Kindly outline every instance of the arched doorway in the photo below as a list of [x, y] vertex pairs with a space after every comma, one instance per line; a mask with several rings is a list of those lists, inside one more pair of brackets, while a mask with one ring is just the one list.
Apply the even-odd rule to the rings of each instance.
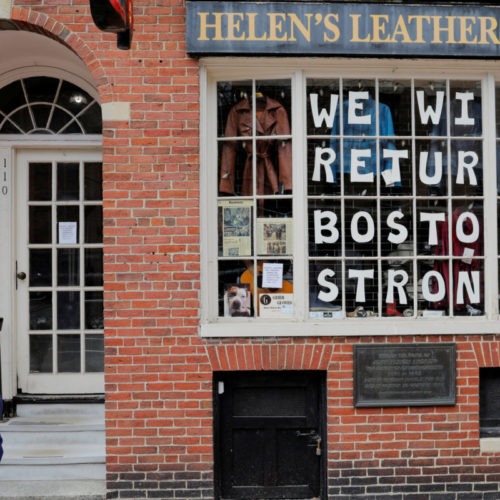
[[16, 32], [0, 32], [0, 47], [15, 46], [19, 51], [5, 59], [1, 58], [4, 49], [0, 49], [0, 114], [0, 164], [2, 168], [0, 214], [7, 222], [6, 233], [10, 236], [0, 244], [0, 279], [5, 284], [0, 294], [1, 303], [0, 317], [4, 317], [1, 345], [2, 393], [4, 401], [21, 394], [83, 394], [103, 392], [103, 344], [102, 217], [101, 109], [97, 93], [86, 68], [73, 52], [58, 42], [35, 33]]

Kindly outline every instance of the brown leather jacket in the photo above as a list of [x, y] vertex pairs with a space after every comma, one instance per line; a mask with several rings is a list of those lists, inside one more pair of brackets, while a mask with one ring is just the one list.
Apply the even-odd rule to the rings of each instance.
[[[264, 97], [262, 108], [258, 105], [256, 124], [257, 150], [256, 166], [257, 182], [257, 194], [261, 195], [272, 194], [292, 189], [292, 164], [291, 143], [290, 139], [280, 139], [258, 140], [259, 136], [289, 136], [291, 132], [287, 113], [284, 107], [278, 102], [268, 97]], [[224, 141], [221, 156], [219, 189], [221, 193], [233, 194], [239, 194], [246, 196], [253, 194], [253, 178], [252, 163], [253, 151], [252, 140], [246, 141]], [[225, 137], [237, 137], [252, 136], [252, 112], [251, 105], [248, 99], [244, 99], [232, 107], [228, 116], [225, 132]], [[242, 166], [236, 165], [237, 149], [243, 147], [246, 153], [240, 193], [236, 193], [235, 178], [235, 169]]]

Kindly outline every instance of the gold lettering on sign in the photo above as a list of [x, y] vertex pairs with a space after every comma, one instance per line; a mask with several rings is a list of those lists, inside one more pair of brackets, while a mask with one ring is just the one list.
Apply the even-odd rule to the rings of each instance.
[[384, 42], [388, 42], [392, 41], [390, 36], [387, 36], [387, 24], [389, 21], [389, 15], [373, 15], [369, 17], [371, 17], [372, 27], [372, 42], [377, 43]]
[[[199, 35], [198, 40], [206, 41], [210, 40], [221, 41], [223, 40], [222, 33], [222, 19], [225, 14], [223, 13], [218, 13], [200, 12], [198, 14], [200, 21], [200, 31]], [[208, 21], [208, 17], [209, 15], [214, 17], [214, 23], [210, 24]], [[213, 30], [213, 36], [209, 37], [207, 33], [209, 29]]]
[[[448, 43], [457, 43], [454, 37], [455, 36], [454, 29], [454, 24], [453, 22], [456, 18], [452, 16], [448, 16], [444, 17], [440, 16], [432, 16], [433, 29], [434, 37], [431, 43], [435, 44]], [[444, 39], [444, 42], [441, 38], [441, 33], [443, 33], [448, 37]], [[442, 26], [441, 20], [446, 20]]]
[[352, 35], [351, 42], [371, 42], [371, 39], [368, 34], [364, 39], [361, 38], [359, 32], [359, 21], [362, 15], [358, 14], [351, 14], [350, 16], [352, 20]]
[[283, 25], [283, 21], [286, 20], [286, 14], [280, 13], [272, 13], [268, 14], [269, 22], [269, 41], [287, 41], [287, 33]]
[[339, 18], [338, 14], [328, 14], [324, 20], [324, 25], [326, 30], [331, 33], [331, 37], [326, 33], [324, 33], [323, 40], [326, 42], [335, 43], [340, 39], [341, 33], [339, 26], [338, 27]]
[[393, 34], [393, 40], [391, 41], [396, 41], [396, 39], [399, 39], [401, 43], [413, 43], [413, 42], [408, 31], [407, 25], [403, 16], [399, 16], [394, 29]]
[[411, 24], [414, 20], [415, 24], [414, 38], [412, 43], [425, 43], [423, 27], [424, 23], [430, 23], [430, 16], [409, 16], [407, 21]]
[[307, 26], [304, 24], [302, 22], [296, 14], [289, 14], [289, 16], [291, 23], [290, 36], [289, 41], [296, 41], [294, 27], [296, 27], [302, 34], [303, 38], [309, 42], [311, 41], [311, 27], [310, 23], [312, 14], [306, 14], [307, 22]]
[[500, 41], [497, 35], [498, 27], [498, 22], [496, 18], [490, 17], [479, 17], [480, 25], [480, 44], [489, 44], [490, 42], [496, 45], [500, 45]]
[[[349, 42], [356, 43], [396, 44], [405, 45], [411, 44], [454, 45], [458, 44], [477, 45], [500, 45], [499, 21], [494, 17], [465, 15], [461, 16], [418, 15], [396, 15], [377, 13], [365, 14], [348, 14], [351, 36]], [[338, 13], [308, 12], [304, 13], [288, 12], [256, 12], [197, 12], [199, 20], [199, 41], [213, 41], [286, 42], [291, 43], [304, 41], [310, 43], [316, 39], [328, 43], [341, 42], [343, 22]]]
[[459, 18], [460, 34], [459, 43], [464, 44], [476, 44], [478, 39], [477, 35], [474, 35], [473, 32], [474, 25], [476, 24], [476, 18], [471, 16], [464, 16]]
[[247, 40], [252, 41], [265, 41], [267, 38], [266, 34], [264, 34], [259, 37], [256, 33], [256, 19], [258, 15], [258, 13], [249, 13], [247, 14], [248, 22], [248, 36]]
[[241, 40], [245, 40], [246, 38], [245, 33], [241, 34], [241, 21], [244, 17], [243, 14], [233, 13], [227, 15], [227, 39], [232, 41]]

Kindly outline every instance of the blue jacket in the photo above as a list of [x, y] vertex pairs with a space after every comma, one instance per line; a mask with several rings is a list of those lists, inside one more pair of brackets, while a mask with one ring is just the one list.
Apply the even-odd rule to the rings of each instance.
[[[376, 124], [376, 115], [375, 100], [371, 98], [364, 102], [364, 115], [371, 115], [370, 124], [354, 124], [348, 123], [348, 99], [343, 102], [343, 161], [343, 173], [350, 173], [351, 161], [351, 151], [354, 149], [365, 149], [370, 150], [370, 157], [364, 157], [365, 167], [359, 170], [361, 174], [372, 173], [376, 174], [377, 170], [376, 153], [376, 137], [377, 133]], [[379, 148], [380, 166], [381, 171], [392, 169], [392, 164], [391, 159], [383, 158], [383, 149], [395, 149], [394, 142], [384, 137], [391, 137], [395, 135], [391, 111], [389, 107], [383, 103], [379, 103], [379, 137], [381, 135]], [[334, 163], [334, 173], [333, 171], [334, 182], [336, 182], [337, 174], [340, 173], [340, 155], [337, 155], [337, 159]], [[336, 137], [331, 140], [331, 147], [337, 154], [340, 149], [339, 147], [340, 139]], [[340, 135], [340, 126], [337, 119], [332, 130], [332, 135], [336, 136]]]

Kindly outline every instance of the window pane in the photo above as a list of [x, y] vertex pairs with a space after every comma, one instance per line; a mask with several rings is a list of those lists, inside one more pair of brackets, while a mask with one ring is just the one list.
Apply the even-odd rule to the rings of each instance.
[[480, 368], [479, 376], [480, 380], [480, 423], [481, 437], [496, 437], [500, 436], [500, 368], [495, 367], [493, 368]]
[[85, 249], [85, 286], [103, 286], [103, 250], [100, 248], [93, 248], [91, 249]]
[[29, 285], [34, 287], [47, 286], [52, 286], [52, 250], [41, 250], [29, 249]]
[[446, 137], [447, 125], [446, 103], [447, 97], [447, 85], [445, 81], [433, 80], [429, 81], [416, 81], [414, 94], [415, 104], [415, 136], [442, 136]]
[[343, 265], [341, 260], [312, 260], [309, 264], [309, 318], [328, 318], [343, 317], [342, 309], [343, 293], [343, 273], [342, 269]]
[[76, 373], [80, 372], [81, 362], [81, 356], [80, 335], [57, 335], [57, 360], [58, 372], [63, 373], [63, 372], [70, 373]]
[[77, 244], [79, 241], [79, 207], [75, 205], [76, 206], [58, 206], [57, 209], [58, 235], [58, 243], [73, 244]]
[[102, 243], [103, 220], [102, 219], [102, 206], [93, 205], [91, 206], [86, 206], [84, 210], [85, 210], [85, 243]]
[[101, 109], [100, 105], [95, 101], [93, 104], [86, 108], [84, 112], [78, 116], [85, 133], [90, 134], [102, 134], [102, 116]]
[[57, 133], [67, 132], [65, 128], [72, 121], [72, 117], [67, 111], [57, 108], [55, 108], [52, 115], [50, 123], [50, 129], [53, 130]]
[[102, 200], [102, 163], [85, 163], [84, 168], [84, 200]]
[[52, 110], [52, 107], [49, 105], [32, 105], [31, 108], [35, 117], [36, 127], [38, 129], [41, 131], [46, 131], [47, 129]]
[[99, 291], [94, 291], [90, 292], [85, 292], [85, 329], [104, 329], [103, 310], [103, 293]]
[[58, 302], [57, 307], [57, 327], [59, 330], [78, 329], [80, 328], [80, 292], [72, 291], [66, 292], [57, 292], [57, 298]]
[[[379, 97], [381, 106], [386, 106], [390, 111], [392, 117], [395, 134], [397, 136], [411, 136], [412, 132], [411, 99], [411, 82], [404, 80], [381, 80], [379, 83]], [[391, 135], [384, 123], [380, 122], [379, 125], [381, 131], [385, 131], [384, 135]]]
[[78, 286], [80, 283], [80, 253], [79, 249], [57, 249], [57, 261], [58, 271], [57, 280], [59, 286]]
[[20, 133], [27, 133], [35, 127], [35, 122], [34, 124], [33, 117], [25, 106], [19, 110], [12, 113], [11, 118], [14, 123], [19, 127], [22, 132]]
[[29, 243], [37, 244], [52, 243], [52, 223], [51, 216], [52, 208], [49, 206], [29, 206]]
[[53, 358], [52, 335], [30, 335], [29, 339], [30, 345], [30, 373], [53, 373]]
[[85, 335], [85, 372], [104, 372], [104, 336], [101, 334], [93, 334], [91, 335]]
[[29, 168], [29, 201], [50, 201], [52, 197], [52, 165], [49, 163], [30, 163]]
[[52, 328], [52, 292], [33, 292], [29, 292], [30, 322], [30, 330], [48, 330]]
[[79, 200], [79, 163], [58, 163], [57, 168], [57, 200]]
[[58, 95], [57, 104], [64, 108], [71, 110], [72, 113], [76, 115], [81, 112], [85, 105], [91, 102], [92, 98], [85, 91], [69, 82], [66, 81], [62, 82], [60, 91]]
[[23, 80], [29, 102], [45, 102], [43, 101], [53, 102], [59, 86], [59, 80], [51, 77], [30, 77], [30, 78]]
[[9, 114], [10, 112], [26, 103], [25, 95], [20, 80], [12, 83], [1, 89], [0, 93], [1, 111], [6, 114]]

